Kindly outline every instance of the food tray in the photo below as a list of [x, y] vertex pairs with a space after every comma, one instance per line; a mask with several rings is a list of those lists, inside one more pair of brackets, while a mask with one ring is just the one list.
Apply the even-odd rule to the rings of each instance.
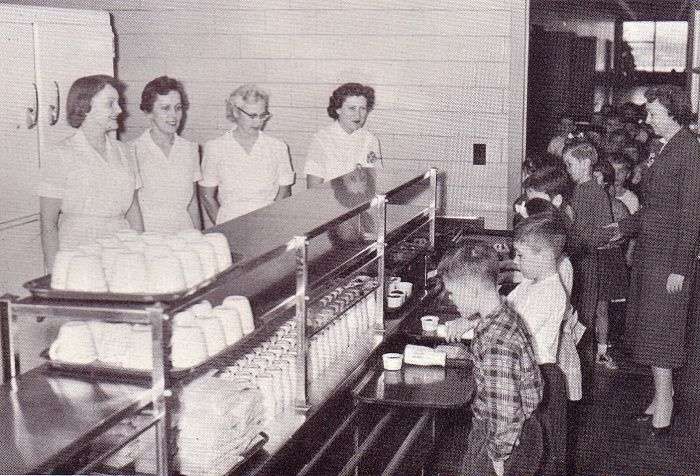
[[222, 271], [213, 277], [203, 281], [196, 286], [177, 292], [155, 294], [95, 292], [60, 290], [51, 288], [51, 275], [47, 275], [27, 282], [23, 285], [33, 296], [38, 298], [68, 300], [97, 301], [103, 301], [123, 303], [141, 303], [172, 302], [193, 294], [200, 290], [205, 288], [211, 284], [223, 275], [231, 271], [236, 266], [233, 263], [230, 267]]

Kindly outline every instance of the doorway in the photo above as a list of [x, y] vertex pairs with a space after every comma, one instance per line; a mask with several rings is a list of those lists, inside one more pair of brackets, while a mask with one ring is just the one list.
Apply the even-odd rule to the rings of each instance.
[[[544, 0], [531, 0], [530, 5], [526, 155], [532, 156], [546, 153], [551, 138], [557, 136], [559, 121], [566, 116], [580, 125], [590, 124], [593, 113], [614, 114], [620, 113], [626, 108], [632, 112], [631, 103], [640, 106], [644, 103], [644, 92], [649, 86], [666, 83], [689, 87], [692, 80], [688, 43], [692, 37], [691, 4], [685, 0], [672, 0], [661, 2], [622, 0], [600, 0], [587, 2], [585, 7], [575, 0], [550, 1]], [[643, 116], [643, 108], [638, 107], [637, 112]]]

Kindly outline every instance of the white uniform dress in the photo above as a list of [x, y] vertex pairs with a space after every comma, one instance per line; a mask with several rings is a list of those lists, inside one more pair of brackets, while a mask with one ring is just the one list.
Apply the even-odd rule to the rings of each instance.
[[366, 167], [371, 167], [381, 163], [381, 153], [379, 141], [372, 133], [363, 128], [357, 130], [350, 134], [345, 131], [336, 119], [332, 124], [321, 129], [313, 136], [307, 155], [304, 172], [308, 175], [313, 175], [328, 181], [351, 172], [359, 165]]
[[59, 235], [59, 250], [72, 249], [80, 245], [91, 243], [97, 238], [111, 234], [121, 229], [130, 227], [124, 216], [132, 204], [134, 191], [141, 186], [134, 157], [131, 148], [115, 139], [107, 137], [106, 148], [107, 161], [89, 144], [82, 131], [78, 130], [74, 135], [60, 142], [42, 157], [41, 177], [37, 192], [40, 197], [62, 199], [58, 229]]
[[202, 166], [202, 180], [198, 183], [205, 187], [218, 187], [218, 198], [221, 205], [215, 223], [222, 223], [273, 203], [280, 186], [292, 185], [294, 181], [294, 172], [291, 166], [287, 144], [262, 132], [261, 131], [249, 155], [234, 138], [232, 129], [221, 136], [205, 143]]
[[142, 187], [139, 191], [139, 198], [145, 230], [169, 234], [194, 227], [187, 209], [193, 194], [193, 183], [202, 179], [197, 144], [186, 140], [176, 135], [167, 158], [161, 149], [152, 139], [150, 130], [146, 130], [142, 135], [131, 143], [137, 161]]

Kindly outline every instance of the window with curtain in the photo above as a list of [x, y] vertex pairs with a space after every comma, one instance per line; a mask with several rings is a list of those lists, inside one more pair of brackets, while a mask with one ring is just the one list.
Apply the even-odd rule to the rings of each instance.
[[651, 72], [683, 72], [686, 68], [686, 51], [688, 32], [688, 23], [684, 21], [628, 21], [623, 23], [623, 41], [629, 45], [635, 62], [636, 70]]

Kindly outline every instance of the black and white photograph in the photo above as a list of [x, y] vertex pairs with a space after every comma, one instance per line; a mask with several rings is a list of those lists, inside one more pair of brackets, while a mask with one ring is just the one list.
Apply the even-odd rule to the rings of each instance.
[[0, 0], [0, 474], [263, 476], [700, 476], [700, 0]]

